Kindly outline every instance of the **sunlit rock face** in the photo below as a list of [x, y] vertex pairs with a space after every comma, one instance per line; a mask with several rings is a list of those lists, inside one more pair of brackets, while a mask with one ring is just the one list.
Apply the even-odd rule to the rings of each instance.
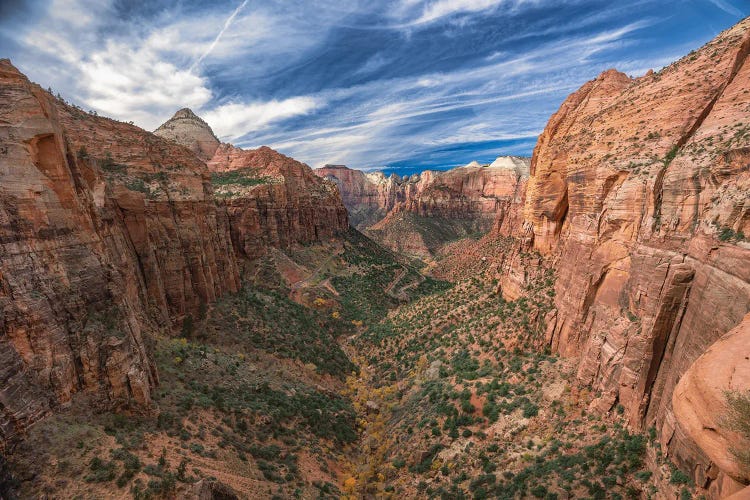
[[239, 286], [227, 220], [214, 203], [205, 165], [186, 149], [130, 125], [90, 115], [53, 98], [5, 61], [0, 62], [0, 134], [3, 148], [0, 160], [0, 211], [2, 240], [0, 266], [0, 326], [2, 395], [0, 399], [0, 437], [4, 443], [55, 406], [68, 403], [75, 392], [85, 391], [105, 400], [148, 404], [157, 375], [143, 338], [158, 329], [170, 330], [187, 315], [197, 313], [200, 304]]
[[[738, 323], [750, 309], [750, 244], [742, 238], [750, 233], [750, 92], [750, 62], [750, 21], [745, 20], [697, 51], [659, 72], [634, 79], [610, 69], [568, 97], [548, 123], [535, 148], [523, 209], [523, 222], [518, 222], [518, 206], [503, 214], [496, 224], [498, 231], [519, 236], [522, 244], [550, 258], [557, 270], [556, 311], [548, 316], [547, 342], [556, 352], [579, 358], [578, 377], [601, 395], [592, 406], [604, 412], [621, 404], [631, 423], [638, 428], [656, 427], [667, 452], [681, 464], [689, 464], [697, 482], [720, 496], [722, 480], [716, 478], [723, 466], [708, 454], [697, 463], [688, 458], [699, 456], [702, 444], [680, 430], [673, 408], [675, 385], [701, 354]], [[524, 270], [509, 267], [504, 278], [510, 284], [523, 279]]]
[[486, 218], [491, 221], [505, 201], [517, 195], [520, 182], [528, 176], [529, 159], [516, 157], [500, 157], [490, 165], [484, 167], [476, 162], [447, 171], [427, 171], [403, 178], [396, 175], [386, 176], [380, 172], [368, 173], [338, 165], [330, 165], [314, 170], [317, 175], [331, 180], [339, 187], [344, 203], [352, 216], [352, 224], [361, 228], [370, 227], [390, 214], [401, 212], [409, 212], [428, 217], [439, 217], [459, 219], [474, 218]]
[[695, 470], [699, 485], [710, 485], [712, 496], [719, 497], [742, 490], [750, 481], [750, 471], [740, 464], [734, 451], [741, 451], [746, 444], [732, 426], [727, 411], [727, 394], [742, 395], [750, 392], [750, 313], [740, 324], [709, 347], [682, 376], [673, 393], [672, 402], [675, 418], [675, 428], [672, 440], [680, 445], [683, 453], [678, 456], [684, 467]]
[[[240, 259], [260, 255], [266, 247], [320, 241], [348, 228], [347, 214], [335, 185], [313, 175], [310, 168], [267, 148], [248, 152], [202, 139], [214, 134], [193, 113], [177, 112], [176, 121], [203, 124], [172, 141], [131, 125], [92, 115], [58, 100], [31, 82], [5, 59], [0, 66], [0, 315], [0, 448], [22, 433], [26, 427], [59, 406], [70, 404], [74, 395], [83, 392], [109, 406], [123, 404], [148, 406], [158, 377], [146, 339], [157, 332], [172, 334], [221, 295], [240, 290]], [[211, 171], [202, 159], [213, 149]]]
[[228, 144], [222, 144], [208, 163], [209, 169], [220, 177], [236, 173], [251, 176], [255, 181], [246, 186], [217, 187], [217, 196], [228, 214], [234, 245], [241, 254], [248, 257], [254, 257], [260, 254], [266, 246], [285, 248], [296, 243], [309, 243], [330, 239], [348, 229], [349, 225], [347, 213], [338, 190], [334, 184], [313, 174], [309, 166], [279, 153], [267, 146], [252, 150], [243, 150]]
[[203, 160], [207, 161], [211, 159], [221, 143], [206, 122], [196, 115], [189, 108], [184, 108], [175, 112], [174, 116], [154, 131], [155, 135], [171, 140], [186, 147]]

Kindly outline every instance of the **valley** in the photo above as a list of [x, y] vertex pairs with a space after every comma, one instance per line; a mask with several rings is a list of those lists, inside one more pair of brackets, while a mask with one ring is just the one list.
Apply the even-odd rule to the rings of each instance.
[[[308, 246], [285, 252], [271, 252], [243, 271], [243, 289], [216, 302], [173, 337], [156, 338], [153, 350], [160, 383], [153, 395], [155, 411], [115, 411], [102, 408], [91, 419], [87, 401], [75, 401], [73, 407], [36, 425], [14, 456], [22, 496], [71, 494], [111, 496], [113, 484], [122, 498], [194, 495], [192, 484], [215, 484], [269, 498], [428, 496], [442, 498], [597, 496], [612, 490], [624, 498], [654, 487], [644, 463], [648, 438], [627, 431], [620, 413], [604, 418], [586, 412], [591, 395], [575, 381], [572, 364], [544, 350], [544, 315], [551, 309], [554, 294], [552, 269], [540, 269], [519, 300], [506, 302], [498, 292], [499, 261], [489, 258], [457, 283], [424, 276], [352, 229], [341, 243]], [[513, 242], [492, 235], [467, 242], [482, 254], [501, 255]], [[310, 275], [296, 293], [305, 307], [289, 299], [296, 277]], [[538, 254], [522, 258], [539, 261]]]
[[7, 147], [0, 168], [0, 498], [274, 498], [340, 498], [741, 499], [750, 494], [748, 404], [750, 382], [750, 144], [750, 20], [746, 19], [672, 65], [636, 78], [609, 69], [569, 96], [541, 133], [532, 158], [510, 157], [402, 178], [329, 165], [317, 170], [270, 148], [244, 149], [219, 140], [206, 122], [185, 107], [153, 132], [86, 112], [34, 84], [7, 60], [0, 61], [0, 139]]

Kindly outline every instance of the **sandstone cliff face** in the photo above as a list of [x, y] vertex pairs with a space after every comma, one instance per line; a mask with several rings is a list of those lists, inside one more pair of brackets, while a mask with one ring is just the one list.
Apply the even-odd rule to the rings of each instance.
[[211, 159], [221, 143], [206, 122], [196, 115], [188, 107], [177, 111], [174, 116], [154, 131], [155, 135], [171, 140], [186, 147], [202, 160], [207, 161]]
[[[548, 317], [547, 342], [556, 352], [580, 358], [578, 376], [602, 395], [593, 405], [604, 412], [621, 403], [632, 425], [642, 428], [656, 426], [665, 449], [678, 463], [689, 464], [702, 445], [691, 439], [678, 439], [672, 396], [680, 378], [709, 346], [741, 321], [750, 308], [750, 247], [743, 237], [750, 232], [750, 105], [749, 20], [745, 20], [696, 52], [659, 72], [634, 79], [610, 69], [569, 97], [550, 120], [535, 149], [526, 196], [523, 224], [511, 224], [526, 243], [556, 263], [556, 312]], [[692, 471], [699, 485], [708, 488], [722, 466], [707, 459], [696, 464]], [[524, 270], [508, 268], [507, 272], [523, 278]]]
[[349, 225], [347, 213], [335, 184], [315, 176], [308, 166], [266, 147], [253, 150], [243, 150], [228, 144], [222, 144], [208, 163], [209, 169], [213, 171], [216, 194], [228, 214], [234, 246], [240, 254], [250, 258], [258, 256], [266, 246], [285, 248], [296, 243], [308, 243], [328, 239], [348, 229]]
[[[315, 176], [310, 168], [265, 147], [251, 152], [218, 143], [209, 127], [189, 110], [182, 110], [158, 131], [168, 140], [127, 124], [93, 116], [50, 96], [4, 60], [0, 62], [0, 310], [0, 447], [59, 404], [67, 404], [75, 392], [88, 391], [107, 404], [131, 401], [146, 406], [158, 377], [144, 338], [159, 330], [171, 333], [223, 293], [237, 291], [240, 286], [238, 257], [256, 257], [269, 245], [281, 247], [322, 240], [348, 228], [347, 214], [335, 185]], [[199, 156], [210, 158], [212, 173]]]
[[178, 326], [186, 314], [197, 314], [200, 304], [238, 286], [238, 275], [230, 241], [228, 221], [212, 199], [207, 168], [187, 150], [129, 125], [89, 115], [58, 101], [25, 78], [5, 59], [0, 62], [0, 285], [0, 443], [4, 443], [55, 406], [69, 402], [74, 392], [86, 391], [106, 401], [131, 401], [146, 405], [157, 376], [143, 337], [159, 328]]
[[[750, 472], [739, 464], [733, 450], [741, 451], [750, 444], [727, 425], [726, 393], [745, 394], [750, 390], [750, 313], [739, 325], [717, 341], [692, 364], [676, 386], [672, 398], [675, 420], [674, 442], [682, 442], [681, 448], [686, 452], [678, 456], [684, 467], [702, 474], [708, 474], [713, 481], [711, 486], [714, 497], [740, 490], [746, 484], [750, 483]], [[701, 483], [706, 482], [706, 478], [700, 478]]]
[[339, 187], [345, 205], [352, 215], [352, 223], [362, 228], [368, 227], [390, 214], [401, 212], [408, 212], [427, 217], [437, 217], [457, 219], [482, 218], [492, 219], [503, 203], [517, 194], [519, 182], [528, 176], [528, 159], [512, 157], [500, 157], [490, 166], [484, 167], [475, 162], [468, 165], [443, 172], [426, 171], [421, 174], [403, 178], [393, 175], [387, 177], [381, 173], [368, 173], [339, 166], [328, 166], [314, 170], [317, 175], [331, 180]]

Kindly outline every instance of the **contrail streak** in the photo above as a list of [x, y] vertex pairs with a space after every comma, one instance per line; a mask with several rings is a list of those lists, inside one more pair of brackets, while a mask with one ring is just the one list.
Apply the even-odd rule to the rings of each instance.
[[206, 51], [190, 66], [189, 71], [191, 71], [205, 59], [214, 49], [227, 29], [228, 29], [240, 11], [245, 7], [249, 0], [244, 0], [232, 13], [227, 19], [224, 24], [222, 28]]

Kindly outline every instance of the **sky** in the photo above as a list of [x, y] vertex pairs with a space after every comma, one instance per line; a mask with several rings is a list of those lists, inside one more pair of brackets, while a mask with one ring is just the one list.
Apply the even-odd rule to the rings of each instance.
[[221, 140], [246, 148], [268, 145], [315, 167], [328, 163], [409, 173], [427, 168], [449, 168], [475, 160], [487, 164], [499, 155], [531, 155], [536, 139], [566, 96], [610, 67], [638, 77], [651, 68], [657, 70], [697, 48], [750, 13], [750, 0], [277, 0], [147, 0], [0, 0], [0, 57], [7, 57], [33, 81], [52, 89], [74, 104], [152, 131], [181, 107], [189, 107], [208, 122]]

